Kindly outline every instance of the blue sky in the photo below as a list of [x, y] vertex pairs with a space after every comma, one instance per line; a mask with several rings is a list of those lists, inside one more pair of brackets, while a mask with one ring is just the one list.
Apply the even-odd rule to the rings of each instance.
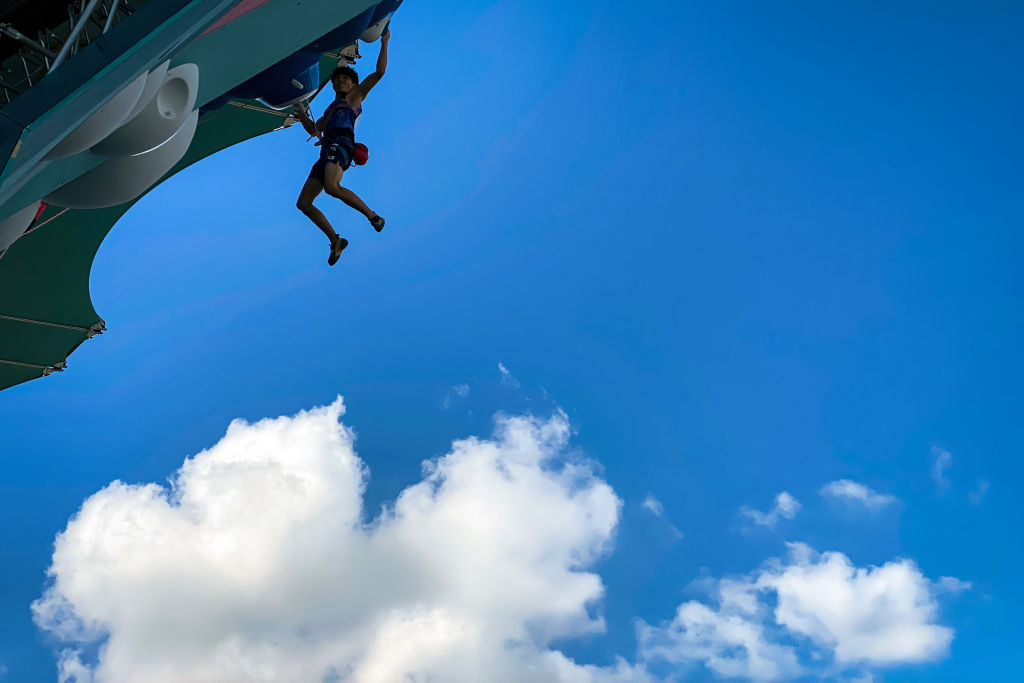
[[[956, 632], [948, 651], [922, 662], [839, 667], [827, 675], [902, 681], [1008, 680], [1019, 673], [1021, 475], [1021, 238], [1020, 7], [955, 3], [800, 5], [502, 2], [462, 7], [408, 3], [397, 13], [388, 74], [367, 101], [359, 132], [372, 151], [369, 165], [346, 174], [347, 183], [389, 221], [379, 236], [357, 215], [324, 196], [317, 203], [352, 244], [336, 268], [326, 267], [327, 241], [293, 206], [315, 153], [297, 126], [226, 150], [164, 183], [130, 211], [103, 245], [94, 264], [91, 295], [111, 331], [77, 350], [67, 372], [0, 393], [6, 472], [0, 484], [0, 660], [10, 681], [53, 680], [54, 640], [34, 625], [29, 605], [43, 594], [55, 538], [86, 499], [112, 481], [166, 483], [185, 459], [220, 441], [230, 421], [290, 415], [344, 397], [358, 455], [371, 469], [363, 502], [368, 516], [422, 478], [421, 461], [445, 455], [454, 439], [492, 434], [494, 414], [551, 416], [564, 409], [573, 432], [569, 449], [600, 463], [598, 474], [624, 503], [606, 553], [590, 568], [602, 579], [605, 633], [566, 637], [552, 645], [580, 664], [613, 665], [615, 654], [637, 663], [638, 624], [663, 625], [711, 578], [752, 576], [790, 542], [842, 553], [858, 568], [908, 560], [930, 581], [955, 576], [971, 588], [937, 595], [934, 622]], [[897, 499], [874, 509], [821, 495], [823, 485], [845, 478]], [[760, 526], [739, 509], [768, 511], [783, 490], [801, 502], [795, 517]], [[649, 663], [652, 673], [706, 681], [717, 675], [698, 659], [683, 664]], [[790, 633], [778, 636], [806, 659], [809, 645]], [[377, 47], [366, 46], [361, 72], [370, 69]], [[499, 361], [517, 381], [502, 381]]]

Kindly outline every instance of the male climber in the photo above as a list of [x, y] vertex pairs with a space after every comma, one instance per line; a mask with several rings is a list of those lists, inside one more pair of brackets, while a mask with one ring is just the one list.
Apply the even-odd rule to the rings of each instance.
[[295, 115], [305, 130], [321, 139], [320, 159], [314, 164], [295, 204], [329, 238], [331, 246], [328, 264], [333, 266], [350, 242], [335, 231], [323, 213], [312, 204], [322, 190], [362, 213], [377, 232], [383, 230], [385, 220], [373, 211], [351, 190], [341, 186], [342, 174], [351, 165], [354, 148], [354, 129], [356, 121], [362, 113], [362, 102], [385, 73], [387, 61], [387, 48], [391, 33], [389, 29], [382, 34], [379, 55], [375, 70], [360, 83], [357, 73], [348, 66], [339, 66], [333, 70], [330, 80], [337, 97], [314, 124], [303, 105], [295, 105]]

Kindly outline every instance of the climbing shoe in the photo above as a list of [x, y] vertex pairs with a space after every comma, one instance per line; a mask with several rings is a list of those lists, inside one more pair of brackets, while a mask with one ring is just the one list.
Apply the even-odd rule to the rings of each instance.
[[348, 239], [338, 236], [331, 245], [331, 250], [328, 263], [331, 266], [335, 265], [339, 259], [342, 252], [349, 244]]

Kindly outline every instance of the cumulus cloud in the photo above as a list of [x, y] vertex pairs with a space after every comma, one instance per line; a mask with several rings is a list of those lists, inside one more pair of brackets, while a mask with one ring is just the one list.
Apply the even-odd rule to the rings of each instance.
[[[650, 683], [654, 666], [703, 667], [720, 676], [774, 681], [804, 675], [851, 678], [869, 667], [930, 661], [945, 655], [954, 632], [937, 622], [938, 595], [955, 596], [971, 585], [951, 576], [929, 582], [911, 560], [896, 560], [879, 567], [857, 567], [842, 553], [817, 553], [805, 544], [790, 544], [790, 554], [740, 578], [709, 579], [710, 598], [681, 603], [669, 623], [638, 623], [638, 662], [617, 658], [610, 667], [577, 663], [553, 645], [557, 641], [602, 632], [602, 583], [592, 567], [608, 552], [622, 502], [570, 444], [567, 417], [499, 416], [492, 437], [457, 440], [446, 455], [423, 462], [423, 476], [369, 521], [362, 507], [369, 470], [355, 453], [353, 432], [339, 422], [345, 410], [340, 399], [332, 405], [255, 423], [233, 421], [221, 441], [184, 462], [167, 486], [114, 482], [88, 498], [55, 541], [48, 588], [32, 607], [35, 621], [58, 645], [57, 679], [62, 682], [278, 681], [519, 680], [582, 683]], [[784, 491], [764, 518], [793, 518], [800, 504]], [[664, 519], [662, 503], [649, 494], [642, 506]]]
[[611, 488], [568, 448], [569, 426], [564, 413], [545, 420], [528, 417], [498, 417], [493, 438], [460, 440], [442, 457], [425, 462], [423, 480], [405, 490], [370, 523], [363, 518], [362, 496], [370, 472], [353, 449], [354, 434], [338, 422], [344, 410], [340, 399], [329, 406], [253, 423], [234, 421], [218, 444], [186, 460], [167, 486], [114, 482], [87, 499], [56, 540], [46, 592], [32, 605], [36, 624], [65, 647], [58, 666], [61, 680], [117, 682], [247, 680], [318, 681], [325, 679], [372, 681], [425, 680], [644, 681], [647, 673], [621, 659], [612, 667], [582, 666], [549, 645], [553, 640], [603, 631], [603, 620], [591, 610], [603, 596], [602, 581], [589, 569], [606, 551], [622, 505]]
[[498, 362], [498, 367], [501, 377], [501, 383], [505, 385], [517, 388], [520, 386], [520, 382], [515, 378], [502, 362]]
[[659, 660], [677, 665], [700, 661], [711, 671], [723, 677], [742, 678], [758, 681], [778, 680], [799, 675], [803, 671], [792, 647], [768, 642], [762, 625], [742, 612], [735, 613], [726, 605], [713, 609], [697, 601], [690, 601], [680, 605], [672, 622], [662, 627], [653, 627], [641, 622], [638, 632], [642, 657], [648, 660]]
[[92, 668], [84, 664], [81, 660], [80, 651], [72, 649], [65, 649], [59, 654], [57, 665], [58, 683], [89, 683], [94, 680]]
[[783, 491], [776, 495], [774, 508], [765, 513], [747, 506], [742, 506], [739, 511], [740, 515], [749, 519], [756, 525], [774, 528], [780, 519], [793, 519], [801, 508], [801, 504], [788, 491]]
[[897, 501], [897, 498], [891, 495], [878, 493], [865, 485], [848, 479], [841, 479], [827, 483], [821, 488], [820, 493], [823, 497], [832, 498], [860, 504], [873, 511], [883, 508]]
[[933, 460], [931, 471], [931, 476], [937, 487], [941, 490], [948, 489], [951, 484], [946, 472], [952, 463], [952, 456], [950, 452], [944, 449], [932, 446], [931, 453]]
[[[714, 587], [710, 605], [692, 599], [679, 607], [672, 622], [655, 627], [642, 622], [638, 630], [641, 657], [649, 662], [700, 663], [721, 676], [748, 678], [754, 680], [778, 680], [813, 672], [823, 676], [823, 667], [832, 667], [832, 674], [862, 667], [907, 664], [934, 660], [946, 655], [954, 631], [937, 623], [939, 584], [950, 584], [948, 576], [933, 585], [910, 560], [894, 560], [880, 567], [856, 567], [842, 552], [818, 553], [805, 544], [792, 543], [788, 557], [767, 562], [762, 569], [740, 579], [721, 579]], [[811, 650], [807, 661], [801, 662], [798, 656], [800, 646]]]
[[758, 585], [776, 592], [778, 603], [774, 613], [776, 621], [792, 632], [805, 635], [821, 647], [832, 648], [838, 662], [866, 662], [874, 664], [898, 664], [933, 660], [945, 654], [953, 635], [952, 629], [936, 624], [938, 606], [931, 584], [911, 560], [892, 561], [880, 567], [857, 568], [843, 553], [829, 552], [818, 555], [805, 544], [791, 544], [791, 562], [765, 570], [759, 578]]

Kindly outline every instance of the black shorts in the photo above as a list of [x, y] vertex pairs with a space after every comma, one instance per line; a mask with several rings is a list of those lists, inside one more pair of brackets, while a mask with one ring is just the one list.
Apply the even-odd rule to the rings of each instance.
[[353, 154], [353, 146], [351, 141], [345, 138], [326, 138], [322, 144], [320, 157], [313, 165], [308, 176], [325, 183], [325, 168], [327, 163], [338, 163], [343, 170], [347, 170], [351, 165]]

